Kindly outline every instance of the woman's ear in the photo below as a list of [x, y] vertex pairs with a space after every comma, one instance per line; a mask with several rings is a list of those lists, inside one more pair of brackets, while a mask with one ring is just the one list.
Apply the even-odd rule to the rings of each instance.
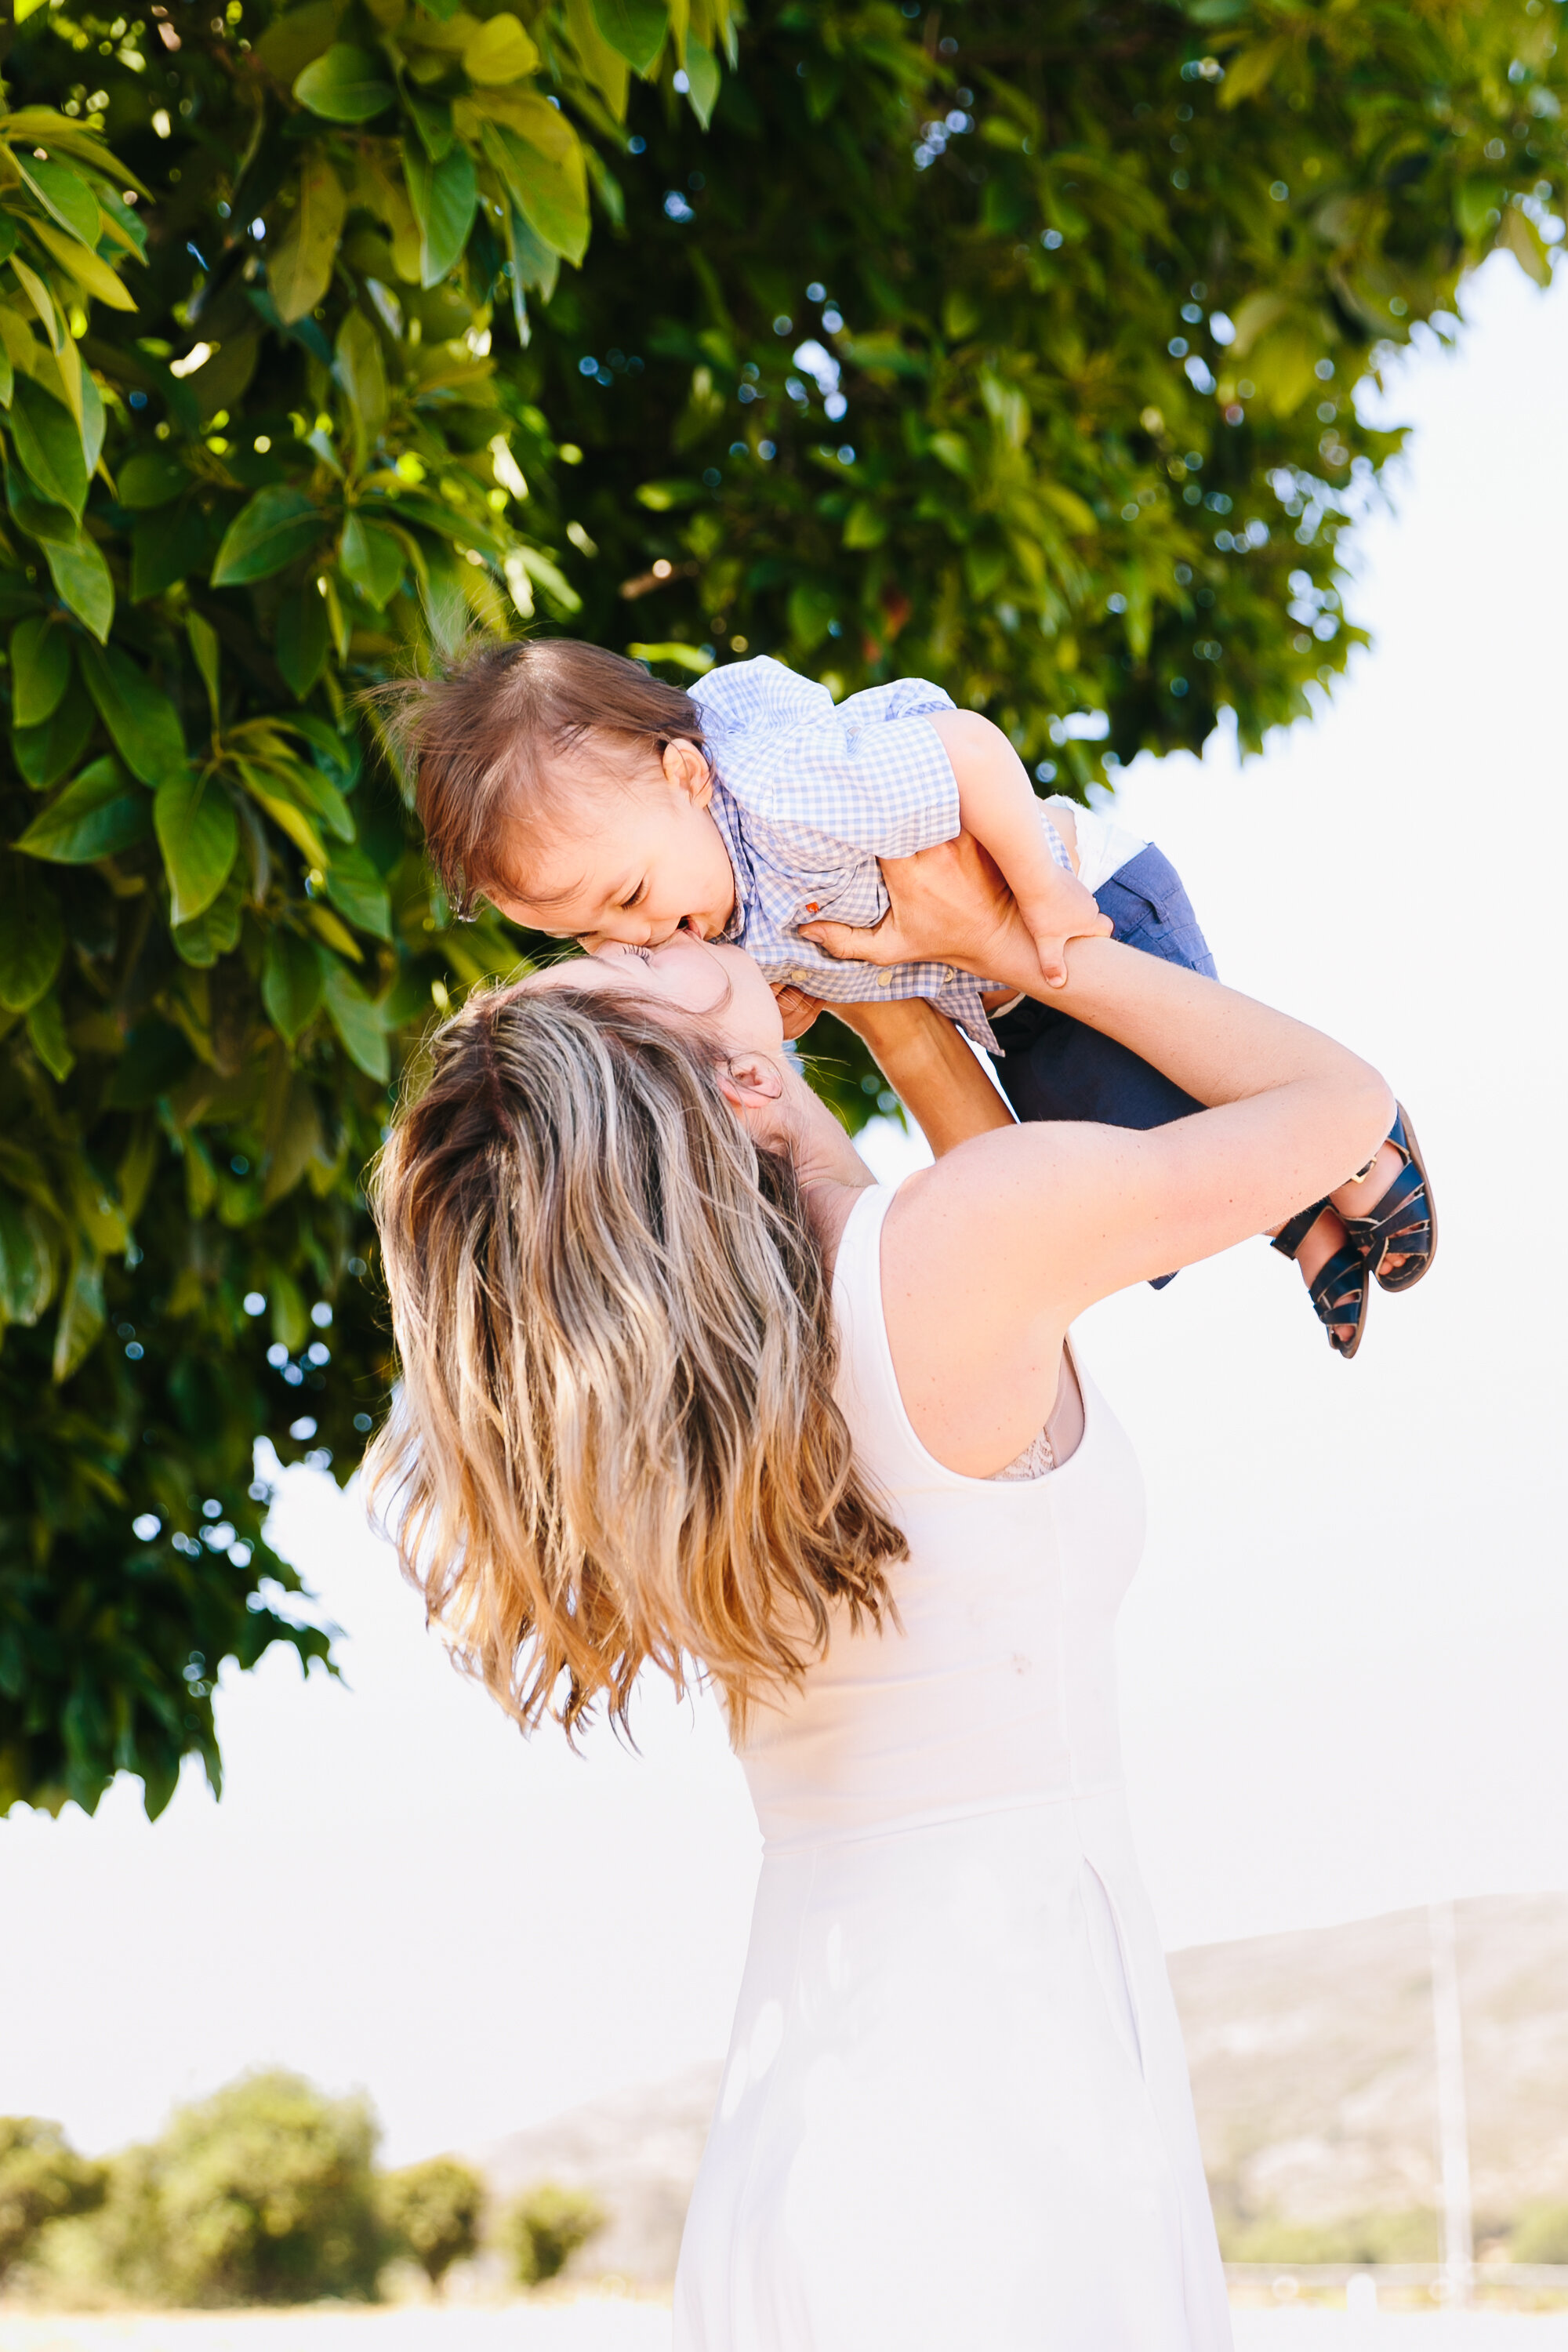
[[721, 1092], [735, 1109], [742, 1113], [779, 1102], [784, 1091], [783, 1075], [776, 1062], [764, 1053], [736, 1053], [719, 1065], [718, 1076]]
[[713, 777], [710, 763], [699, 746], [683, 738], [674, 738], [666, 744], [662, 755], [662, 764], [666, 779], [674, 789], [689, 797], [695, 807], [704, 808], [711, 798]]

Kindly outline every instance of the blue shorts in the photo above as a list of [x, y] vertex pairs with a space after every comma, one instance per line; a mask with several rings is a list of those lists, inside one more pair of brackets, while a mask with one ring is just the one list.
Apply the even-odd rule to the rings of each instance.
[[[1005, 1056], [994, 1065], [998, 1080], [1016, 1116], [1023, 1121], [1079, 1120], [1143, 1129], [1169, 1123], [1202, 1108], [1194, 1099], [1123, 1045], [1032, 998], [992, 1023]], [[1180, 877], [1163, 853], [1151, 844], [1117, 871], [1096, 894], [1097, 904], [1112, 920], [1115, 940], [1213, 978], [1217, 971]]]

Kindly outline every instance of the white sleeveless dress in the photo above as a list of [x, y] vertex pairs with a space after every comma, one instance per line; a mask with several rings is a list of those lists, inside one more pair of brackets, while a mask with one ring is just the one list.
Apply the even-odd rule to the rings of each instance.
[[909, 1538], [910, 1558], [891, 1573], [902, 1628], [852, 1636], [846, 1622], [791, 1701], [759, 1716], [742, 1758], [766, 1843], [751, 1943], [721, 2095], [686, 2227], [675, 2294], [675, 2352], [1226, 2352], [1231, 2333], [1177, 2019], [1132, 1845], [1119, 1763], [1114, 1618], [1142, 1548], [1142, 1482], [1131, 1445], [1090, 1382], [1080, 1377], [1087, 1426], [1078, 1450], [1052, 1474], [1022, 1484], [973, 1479], [940, 1466], [917, 1440], [900, 1398], [882, 1314], [879, 1239], [892, 1192], [875, 1187], [858, 1200], [842, 1238], [833, 1290], [842, 1357], [839, 1394], [860, 1456]]

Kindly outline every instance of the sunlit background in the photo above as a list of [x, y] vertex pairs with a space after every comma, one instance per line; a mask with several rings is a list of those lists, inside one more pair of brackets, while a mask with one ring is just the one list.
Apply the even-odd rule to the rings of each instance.
[[[1540, 296], [1500, 258], [1471, 283], [1461, 352], [1423, 347], [1392, 385], [1387, 411], [1415, 426], [1395, 512], [1368, 518], [1352, 609], [1376, 635], [1327, 715], [1241, 767], [1229, 745], [1130, 772], [1120, 805], [1182, 868], [1226, 978], [1342, 1034], [1383, 1066], [1413, 1112], [1435, 1174], [1444, 1235], [1438, 1270], [1411, 1298], [1374, 1297], [1363, 1354], [1347, 1368], [1323, 1342], [1294, 1271], [1259, 1244], [1098, 1308], [1081, 1328], [1087, 1360], [1136, 1439], [1150, 1489], [1150, 1546], [1121, 1630], [1126, 1757], [1146, 1874], [1171, 1948], [1353, 1918], [1447, 1895], [1568, 1888], [1568, 1593], [1563, 1534], [1563, 751], [1568, 287]], [[374, 2097], [391, 2162], [480, 2143], [624, 2085], [660, 2081], [722, 2051], [746, 1937], [759, 1841], [713, 1706], [647, 1693], [634, 1756], [601, 1734], [575, 1759], [552, 1736], [524, 1745], [484, 1697], [454, 1676], [352, 1495], [301, 1469], [283, 1479], [272, 1532], [342, 1631], [340, 1683], [275, 1656], [219, 1695], [227, 1786], [220, 1807], [193, 1769], [156, 1825], [121, 1782], [95, 1818], [15, 1814], [0, 1830], [0, 2111], [54, 2116], [88, 2151], [153, 2133], [172, 2104], [270, 2061]], [[875, 1143], [882, 1173], [914, 1163], [916, 1149], [885, 1128]]]

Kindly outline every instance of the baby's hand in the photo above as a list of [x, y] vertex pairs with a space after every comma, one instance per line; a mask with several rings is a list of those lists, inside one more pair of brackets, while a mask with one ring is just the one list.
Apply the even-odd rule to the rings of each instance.
[[783, 1021], [784, 1034], [786, 1041], [793, 1041], [805, 1034], [811, 1027], [824, 1008], [824, 1001], [814, 998], [791, 983], [780, 982], [771, 984]]
[[1101, 913], [1091, 893], [1072, 872], [1044, 859], [1029, 877], [1027, 889], [1014, 887], [1021, 913], [1033, 940], [1046, 985], [1058, 990], [1067, 982], [1066, 947], [1069, 938], [1108, 936], [1113, 929], [1110, 919]]

